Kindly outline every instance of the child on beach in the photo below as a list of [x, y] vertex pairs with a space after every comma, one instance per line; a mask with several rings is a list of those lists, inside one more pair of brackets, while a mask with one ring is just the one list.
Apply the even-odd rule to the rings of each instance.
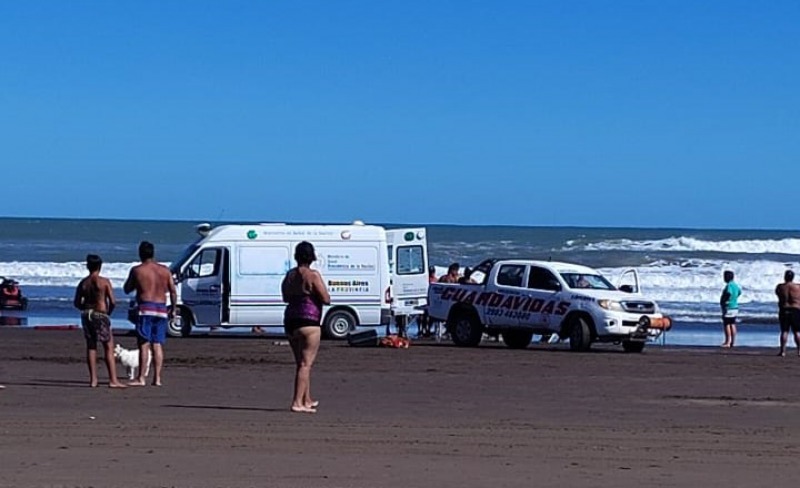
[[738, 301], [741, 294], [741, 288], [734, 280], [734, 271], [727, 270], [723, 272], [723, 277], [726, 284], [721, 294], [720, 301], [724, 331], [725, 335], [725, 340], [721, 347], [726, 348], [730, 348], [734, 347], [737, 330], [736, 329], [736, 324], [739, 310]]
[[110, 388], [124, 388], [125, 386], [118, 381], [114, 356], [114, 342], [111, 327], [110, 316], [116, 304], [112, 286], [109, 280], [101, 276], [102, 259], [97, 255], [89, 254], [86, 259], [86, 265], [90, 274], [79, 283], [76, 289], [73, 303], [75, 307], [81, 311], [81, 321], [87, 348], [87, 361], [90, 377], [90, 386], [95, 388], [98, 384], [97, 367], [97, 344], [99, 340], [104, 348], [104, 359], [108, 371]]

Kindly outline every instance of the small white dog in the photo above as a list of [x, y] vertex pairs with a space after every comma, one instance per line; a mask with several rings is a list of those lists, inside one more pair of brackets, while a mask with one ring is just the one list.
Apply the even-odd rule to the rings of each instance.
[[[115, 344], [114, 357], [120, 360], [120, 361], [127, 369], [127, 373], [129, 380], [133, 380], [136, 376], [136, 371], [139, 367], [139, 350], [129, 350], [124, 348], [119, 344]], [[145, 377], [149, 375], [150, 368], [152, 361], [152, 353], [148, 350], [148, 359], [145, 372]]]

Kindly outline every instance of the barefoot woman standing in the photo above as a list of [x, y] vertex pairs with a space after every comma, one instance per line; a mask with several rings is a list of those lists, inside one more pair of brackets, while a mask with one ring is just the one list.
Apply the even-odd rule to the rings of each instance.
[[282, 283], [282, 298], [287, 305], [284, 315], [284, 327], [290, 343], [296, 364], [296, 371], [294, 387], [294, 396], [291, 411], [301, 413], [316, 413], [317, 402], [313, 400], [310, 394], [310, 372], [320, 344], [321, 328], [322, 306], [330, 304], [330, 297], [322, 277], [316, 270], [312, 270], [310, 266], [316, 259], [313, 245], [304, 241], [296, 246], [295, 253], [296, 267], [288, 271]]

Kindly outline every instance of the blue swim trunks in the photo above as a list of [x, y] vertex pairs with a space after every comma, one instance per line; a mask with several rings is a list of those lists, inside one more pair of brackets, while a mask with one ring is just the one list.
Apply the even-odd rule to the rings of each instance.
[[141, 302], [139, 305], [139, 320], [136, 329], [140, 343], [164, 344], [166, 338], [168, 323], [168, 313], [166, 305], [161, 303], [147, 302]]
[[165, 318], [150, 316], [140, 316], [136, 330], [140, 343], [164, 344], [166, 337], [168, 322], [169, 321]]

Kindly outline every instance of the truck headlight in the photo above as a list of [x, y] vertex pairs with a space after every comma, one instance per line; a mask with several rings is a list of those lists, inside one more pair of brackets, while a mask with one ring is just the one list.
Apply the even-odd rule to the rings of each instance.
[[619, 301], [604, 299], [600, 299], [596, 301], [600, 307], [607, 310], [614, 311], [624, 311]]

